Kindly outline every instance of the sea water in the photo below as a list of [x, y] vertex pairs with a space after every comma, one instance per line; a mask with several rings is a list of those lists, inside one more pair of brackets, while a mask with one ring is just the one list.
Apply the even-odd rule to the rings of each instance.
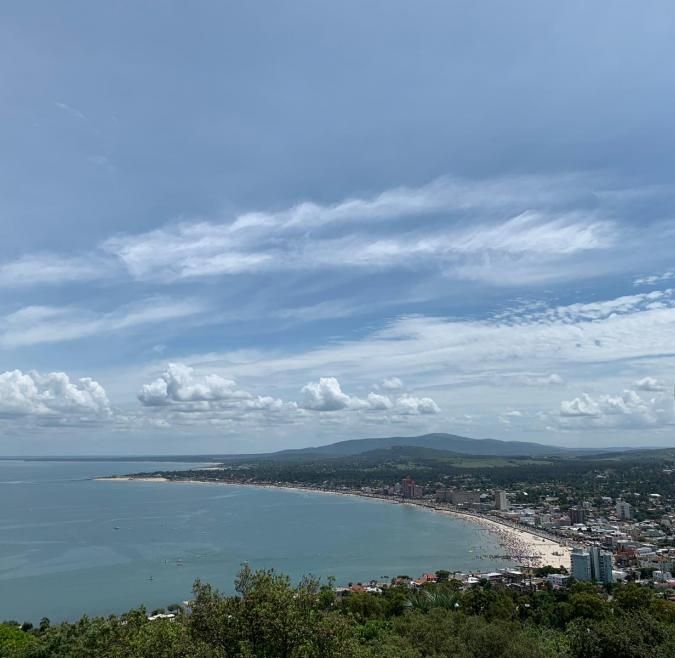
[[255, 568], [273, 568], [297, 580], [309, 573], [325, 579], [332, 575], [338, 584], [405, 575], [415, 576], [438, 569], [484, 571], [510, 563], [484, 557], [503, 553], [497, 538], [475, 524], [411, 506], [355, 497], [287, 490], [230, 485], [94, 480], [98, 476], [196, 467], [189, 463], [20, 461], [0, 460], [0, 619], [38, 620], [45, 615], [53, 621], [121, 612], [143, 603], [149, 610], [189, 599], [194, 579], [205, 580], [224, 592], [232, 592], [234, 579], [243, 562]]

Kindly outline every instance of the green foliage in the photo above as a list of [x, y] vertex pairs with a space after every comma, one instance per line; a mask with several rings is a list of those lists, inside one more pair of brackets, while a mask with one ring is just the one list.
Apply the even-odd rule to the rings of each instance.
[[[669, 450], [591, 455], [581, 459], [574, 455], [561, 455], [542, 458], [459, 455], [427, 448], [401, 446], [384, 450], [375, 450], [356, 455], [331, 456], [305, 454], [272, 459], [267, 456], [225, 462], [220, 469], [209, 470], [163, 471], [141, 474], [161, 476], [174, 480], [192, 480], [239, 482], [277, 483], [321, 487], [377, 487], [398, 481], [408, 474], [420, 484], [433, 486], [442, 481], [445, 485], [477, 489], [492, 488], [509, 489], [517, 492], [528, 491], [528, 496], [516, 495], [517, 502], [530, 501], [535, 496], [555, 495], [562, 507], [580, 500], [600, 501], [602, 496], [616, 497], [622, 496], [633, 505], [653, 492], [666, 497], [672, 496], [672, 478], [664, 472], [664, 467], [675, 468], [675, 450]], [[642, 513], [638, 504], [634, 511], [639, 518]], [[639, 494], [637, 498], [624, 492]]]
[[619, 614], [599, 620], [578, 619], [570, 624], [569, 633], [572, 655], [581, 658], [667, 658], [675, 655], [672, 651], [675, 646], [675, 634], [672, 626], [666, 625], [643, 613]]
[[635, 583], [629, 583], [615, 589], [614, 596], [615, 603], [623, 610], [628, 611], [635, 611], [642, 610], [649, 607], [653, 597], [652, 591], [649, 588], [641, 586]]
[[609, 609], [607, 604], [603, 598], [597, 593], [583, 592], [576, 592], [571, 595], [569, 599], [569, 612], [572, 619], [580, 618], [589, 619], [603, 619], [608, 613]]
[[224, 596], [207, 584], [195, 582], [193, 599], [186, 612], [174, 605], [175, 618], [149, 621], [146, 609], [138, 608], [120, 616], [81, 619], [73, 623], [52, 624], [44, 618], [37, 628], [0, 624], [0, 658], [421, 658], [428, 657], [479, 658], [668, 658], [675, 656], [675, 603], [654, 597], [652, 590], [633, 583], [617, 587], [611, 596], [593, 584], [577, 583], [569, 590], [518, 592], [486, 583], [463, 590], [454, 581], [443, 581], [414, 591], [402, 586], [390, 587], [381, 594], [353, 593], [337, 598], [332, 588], [308, 577], [295, 586], [286, 576], [244, 567], [236, 580], [236, 596]]
[[0, 656], [3, 658], [12, 658], [27, 655], [31, 648], [35, 643], [34, 638], [26, 632], [22, 630], [17, 624], [0, 624]]
[[235, 583], [239, 597], [223, 597], [209, 586], [197, 583], [194, 590], [195, 598], [187, 621], [190, 635], [215, 647], [221, 656], [254, 656], [286, 658], [347, 655], [354, 635], [346, 618], [338, 613], [324, 610], [325, 598], [316, 579], [304, 579], [297, 588], [292, 586], [289, 578], [270, 571], [253, 571], [245, 565]]
[[554, 567], [550, 565], [544, 565], [546, 566], [536, 568], [533, 570], [536, 577], [545, 577], [551, 574], [561, 574], [568, 575], [568, 570], [564, 567]]

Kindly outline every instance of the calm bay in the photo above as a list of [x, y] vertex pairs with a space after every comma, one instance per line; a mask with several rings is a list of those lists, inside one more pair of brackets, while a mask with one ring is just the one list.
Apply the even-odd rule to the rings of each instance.
[[333, 575], [340, 584], [446, 568], [452, 570], [483, 571], [510, 563], [481, 557], [502, 552], [495, 537], [472, 523], [411, 507], [355, 497], [246, 486], [128, 481], [96, 481], [94, 477], [152, 470], [195, 467], [187, 463], [96, 461], [0, 461], [0, 619], [38, 620], [43, 616], [58, 620], [120, 612], [143, 603], [149, 610], [189, 598], [193, 581], [198, 578], [226, 592], [232, 591], [234, 578], [243, 561], [255, 568], [273, 568], [296, 579], [309, 572], [324, 579]]

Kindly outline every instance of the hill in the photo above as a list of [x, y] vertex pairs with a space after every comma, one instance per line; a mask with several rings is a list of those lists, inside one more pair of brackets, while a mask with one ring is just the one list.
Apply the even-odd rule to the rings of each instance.
[[397, 436], [393, 437], [356, 439], [346, 440], [323, 446], [281, 451], [265, 455], [270, 458], [281, 459], [312, 457], [336, 457], [353, 456], [372, 451], [400, 447], [415, 447], [466, 455], [487, 456], [543, 456], [571, 454], [571, 450], [556, 446], [549, 446], [533, 442], [505, 441], [493, 439], [476, 439], [445, 433], [436, 433], [410, 437]]

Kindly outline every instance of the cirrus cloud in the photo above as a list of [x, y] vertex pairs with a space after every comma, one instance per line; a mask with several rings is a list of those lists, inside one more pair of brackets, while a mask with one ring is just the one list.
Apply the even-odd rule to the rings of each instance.
[[[369, 198], [357, 198], [324, 205], [304, 201], [284, 210], [247, 212], [220, 220], [186, 219], [139, 234], [121, 234], [109, 238], [100, 245], [100, 252], [118, 261], [134, 279], [164, 284], [187, 279], [284, 271], [302, 271], [331, 268], [399, 269], [403, 267], [427, 268], [432, 264], [443, 268], [447, 276], [483, 281], [496, 285], [574, 278], [578, 269], [564, 265], [572, 259], [614, 247], [621, 229], [614, 220], [586, 207], [582, 189], [589, 192], [601, 183], [593, 176], [522, 176], [478, 181], [441, 178], [420, 187], [390, 189]], [[423, 216], [428, 221], [414, 223], [409, 220]], [[457, 220], [471, 216], [471, 222]]]

